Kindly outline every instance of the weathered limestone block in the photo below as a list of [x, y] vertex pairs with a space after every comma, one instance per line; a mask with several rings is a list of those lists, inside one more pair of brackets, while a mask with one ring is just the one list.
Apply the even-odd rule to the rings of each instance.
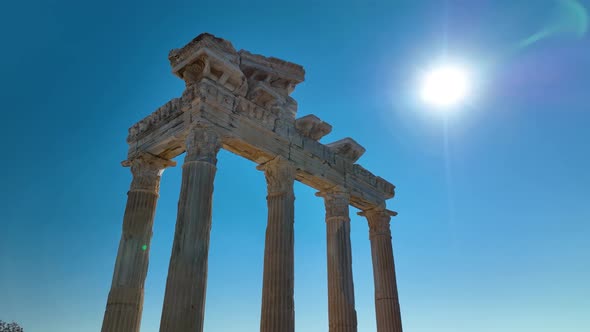
[[203, 78], [207, 78], [217, 82], [238, 95], [245, 95], [247, 91], [247, 83], [246, 78], [239, 67], [239, 56], [230, 42], [214, 36], [210, 34], [205, 33], [198, 36], [185, 46], [183, 48], [170, 51], [169, 58], [173, 73], [185, 81], [188, 86], [192, 84], [197, 83]]
[[245, 50], [240, 50], [239, 53], [241, 60], [240, 67], [250, 82], [256, 81], [265, 83], [269, 87], [285, 97], [292, 93], [296, 85], [304, 81], [305, 72], [303, 67], [294, 63], [271, 57], [266, 57], [261, 55], [253, 54]]
[[395, 213], [383, 209], [386, 200], [394, 196], [395, 186], [355, 163], [366, 150], [350, 137], [324, 146], [319, 140], [330, 132], [332, 127], [312, 114], [296, 120], [298, 103], [290, 96], [296, 85], [304, 80], [305, 70], [299, 65], [275, 58], [252, 54], [243, 50], [236, 52], [231, 43], [209, 34], [202, 34], [181, 48], [170, 51], [169, 58], [173, 73], [185, 81], [186, 87], [180, 98], [173, 99], [129, 129], [128, 154], [134, 175], [126, 212], [121, 242], [102, 332], [137, 332], [139, 328], [147, 257], [135, 252], [139, 242], [148, 249], [158, 188], [160, 168], [136, 177], [137, 162], [134, 158], [141, 154], [155, 158], [171, 159], [186, 151], [174, 242], [170, 261], [160, 332], [202, 332], [205, 306], [213, 182], [216, 171], [217, 153], [221, 147], [259, 164], [258, 170], [264, 170], [268, 188], [268, 222], [266, 233], [261, 320], [261, 332], [294, 332], [294, 245], [293, 241], [294, 207], [293, 182], [297, 180], [320, 191], [319, 196], [324, 197], [326, 208], [330, 332], [356, 332], [357, 328], [351, 260], [349, 204], [361, 209], [369, 221], [374, 269], [378, 332], [402, 332], [389, 227], [389, 217]]
[[294, 332], [294, 208], [294, 193], [293, 188], [295, 177], [295, 167], [288, 161], [280, 156], [256, 168], [264, 171], [267, 182], [268, 192], [267, 200], [268, 208], [268, 219], [265, 245], [261, 318], [261, 332]]
[[313, 114], [309, 114], [300, 118], [295, 121], [295, 127], [298, 133], [304, 136], [317, 141], [323, 137], [329, 134], [332, 130], [332, 126], [319, 118]]
[[329, 327], [329, 332], [357, 332], [357, 317], [355, 307], [353, 275], [352, 272], [352, 260], [350, 234], [349, 200], [350, 194], [342, 187], [338, 186], [325, 191], [317, 193], [316, 195], [324, 198], [326, 211], [327, 245], [328, 289]]
[[138, 139], [152, 131], [157, 131], [160, 125], [168, 121], [172, 118], [179, 116], [182, 112], [179, 98], [174, 98], [159, 108], [151, 114], [131, 127], [129, 129], [129, 134], [127, 138], [127, 143], [132, 143], [138, 140]]
[[297, 180], [318, 190], [323, 190], [338, 185], [343, 185], [351, 191], [351, 204], [360, 209], [366, 209], [384, 204], [384, 200], [394, 196], [394, 185], [357, 166], [353, 166], [353, 162], [321, 143], [300, 134], [293, 125], [287, 128], [286, 133], [273, 129], [280, 123], [277, 113], [271, 113], [240, 96], [236, 96], [224, 87], [208, 79], [203, 79], [200, 83], [187, 87], [180, 100], [181, 116], [172, 117], [161, 123], [157, 129], [150, 131], [135, 141], [130, 143], [129, 155], [131, 156], [139, 151], [145, 151], [171, 159], [185, 151], [185, 137], [191, 122], [201, 118], [210, 122], [224, 137], [223, 144], [225, 148], [241, 156], [259, 163], [267, 161], [277, 156], [283, 156], [298, 165]]
[[253, 54], [244, 50], [240, 50], [240, 67], [248, 80], [249, 90], [246, 97], [253, 102], [277, 115], [274, 131], [283, 135], [287, 133], [289, 127], [293, 127], [297, 110], [297, 104], [295, 100], [289, 96], [297, 85], [304, 80], [305, 71], [302, 66], [276, 58]]
[[278, 119], [279, 115], [276, 109], [266, 109], [249, 100], [245, 98], [239, 98], [238, 101], [237, 107], [235, 108], [235, 112], [248, 118], [255, 121], [259, 122], [265, 128], [270, 130], [274, 130], [276, 121]]
[[402, 332], [402, 326], [396, 279], [393, 251], [391, 240], [390, 222], [391, 216], [397, 215], [396, 212], [387, 210], [382, 208], [375, 208], [358, 213], [366, 217], [369, 224], [371, 248], [374, 276], [375, 298], [377, 329], [378, 332]]
[[336, 153], [344, 157], [352, 162], [356, 162], [365, 152], [365, 148], [361, 146], [361, 145], [351, 138], [345, 138], [340, 140], [326, 145]]
[[133, 175], [123, 222], [123, 228], [110, 291], [107, 303], [101, 332], [139, 332], [142, 313], [145, 281], [147, 273], [152, 232], [161, 176], [165, 168], [176, 165], [175, 162], [144, 153], [137, 155], [133, 158], [123, 162], [123, 166], [130, 167]]
[[254, 81], [249, 81], [249, 88], [248, 92], [246, 96], [247, 99], [264, 108], [269, 109], [273, 107], [279, 107], [286, 103], [286, 97], [281, 95], [274, 89], [264, 82]]
[[216, 172], [217, 154], [221, 146], [217, 133], [207, 126], [197, 125], [192, 128], [186, 140], [187, 151], [183, 166], [181, 191], [178, 206], [178, 214], [165, 294], [160, 330], [162, 332], [202, 332], [203, 328], [207, 279], [209, 245], [211, 225], [211, 214], [214, 176]]

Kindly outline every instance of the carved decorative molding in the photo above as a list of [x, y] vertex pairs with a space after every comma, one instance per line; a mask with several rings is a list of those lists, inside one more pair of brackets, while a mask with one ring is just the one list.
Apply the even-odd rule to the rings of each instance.
[[269, 195], [288, 193], [293, 193], [293, 188], [296, 169], [293, 164], [286, 159], [280, 156], [260, 165], [256, 168], [265, 172], [265, 177], [267, 182], [268, 192]]
[[202, 34], [180, 49], [175, 49], [170, 52], [168, 57], [174, 73], [185, 81], [187, 86], [200, 82], [204, 78], [210, 79], [217, 82], [225, 87], [230, 91], [239, 95], [245, 95], [248, 88], [246, 78], [239, 67], [239, 55], [229, 42], [209, 34]]
[[[297, 180], [319, 190], [336, 185], [345, 186], [351, 193], [351, 205], [363, 209], [383, 205], [385, 200], [394, 196], [395, 186], [355, 163], [364, 151], [363, 147], [352, 139], [345, 139], [326, 145], [317, 141], [330, 132], [331, 126], [312, 114], [296, 120], [297, 103], [289, 94], [294, 86], [304, 79], [304, 71], [301, 66], [275, 58], [252, 54], [246, 51], [236, 52], [231, 43], [205, 33], [183, 47], [172, 51], [169, 58], [174, 73], [189, 81], [181, 97], [172, 100], [129, 129], [129, 157], [141, 151], [172, 158], [187, 150], [190, 143], [187, 138], [194, 122], [207, 121], [223, 139], [223, 146], [231, 151], [258, 163], [279, 156], [287, 159], [297, 167]], [[236, 85], [231, 83], [234, 76], [246, 78], [245, 91], [236, 90]], [[215, 162], [210, 154], [206, 159]]]
[[159, 108], [148, 116], [132, 126], [129, 130], [129, 134], [126, 142], [131, 143], [135, 141], [145, 134], [158, 128], [159, 124], [177, 116], [182, 113], [181, 106], [181, 100], [178, 98], [174, 98]]
[[286, 61], [272, 57], [266, 57], [261, 55], [253, 54], [244, 50], [239, 50], [240, 60], [240, 67], [247, 78], [249, 82], [263, 82], [271, 89], [283, 96], [287, 96], [294, 90], [295, 86], [304, 80], [305, 72], [302, 66]]
[[254, 103], [244, 98], [240, 98], [235, 109], [236, 113], [243, 115], [252, 120], [259, 122], [266, 128], [270, 130], [274, 130], [276, 120], [280, 117], [276, 109], [266, 109], [257, 105]]
[[396, 216], [397, 212], [388, 210], [384, 208], [378, 207], [377, 208], [366, 210], [358, 213], [358, 215], [366, 217], [368, 221], [370, 234], [370, 238], [377, 236], [386, 236], [391, 238], [390, 221], [392, 216]]
[[366, 150], [361, 145], [351, 138], [348, 137], [326, 145], [326, 146], [338, 154], [353, 162], [355, 162], [364, 154]]
[[317, 141], [323, 137], [329, 134], [332, 130], [332, 126], [319, 118], [313, 114], [309, 114], [300, 118], [295, 121], [295, 127], [297, 131], [303, 136], [310, 138]]
[[142, 191], [151, 192], [157, 195], [159, 192], [160, 178], [165, 168], [175, 166], [177, 162], [165, 159], [146, 153], [141, 153], [130, 159], [126, 160], [121, 163], [123, 167], [130, 167], [133, 175], [133, 179], [131, 184], [130, 191]]
[[316, 196], [323, 197], [325, 205], [326, 213], [326, 222], [345, 221], [350, 221], [349, 213], [350, 195], [349, 191], [344, 188], [340, 186], [336, 186], [327, 190], [316, 193]]

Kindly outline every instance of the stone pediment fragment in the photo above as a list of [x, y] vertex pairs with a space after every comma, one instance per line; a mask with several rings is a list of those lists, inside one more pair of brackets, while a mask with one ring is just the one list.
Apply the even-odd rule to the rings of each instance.
[[210, 79], [222, 85], [232, 92], [242, 96], [246, 94], [247, 88], [247, 84], [246, 79], [239, 67], [239, 56], [230, 42], [206, 33], [198, 36], [185, 46], [183, 48], [171, 50], [168, 57], [174, 74], [181, 78], [186, 82], [187, 86], [198, 82], [204, 78]]
[[365, 148], [351, 138], [345, 138], [341, 140], [325, 145], [335, 153], [344, 157], [352, 162], [356, 162], [365, 152]]
[[305, 72], [302, 66], [286, 61], [272, 57], [267, 57], [260, 55], [253, 54], [245, 50], [239, 50], [240, 60], [240, 67], [249, 81], [257, 81], [264, 82], [277, 91], [285, 96], [289, 95], [294, 89], [296, 85], [300, 83], [304, 80]]
[[301, 117], [295, 121], [296, 130], [303, 136], [310, 138], [317, 141], [328, 134], [332, 131], [332, 127], [329, 123], [324, 122], [316, 116], [312, 114]]

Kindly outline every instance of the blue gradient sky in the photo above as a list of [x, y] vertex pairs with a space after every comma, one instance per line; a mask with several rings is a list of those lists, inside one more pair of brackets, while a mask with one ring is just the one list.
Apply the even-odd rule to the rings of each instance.
[[[20, 322], [27, 332], [99, 331], [111, 280], [131, 174], [118, 163], [126, 157], [127, 128], [182, 91], [184, 83], [170, 74], [167, 51], [184, 44], [203, 31], [231, 40], [235, 47], [296, 62], [306, 67], [306, 81], [295, 90], [300, 116], [312, 113], [332, 124], [335, 130], [322, 141], [328, 142], [350, 135], [368, 149], [360, 163], [397, 185], [397, 196], [388, 206], [400, 213], [391, 225], [405, 331], [472, 332], [587, 332], [590, 328], [590, 89], [590, 38], [564, 31], [518, 49], [519, 43], [551, 24], [569, 24], [572, 17], [555, 23], [556, 1], [339, 1], [329, 2], [179, 1], [36, 1], [8, 1], [0, 5], [0, 80], [2, 158], [0, 180], [0, 319]], [[259, 327], [266, 206], [264, 177], [251, 162], [221, 151], [215, 188], [205, 331], [256, 331]], [[296, 184], [296, 277], [295, 282], [296, 330], [327, 332], [326, 248], [323, 203], [310, 188]], [[146, 291], [142, 332], [158, 331], [179, 193], [181, 167], [165, 171], [154, 229]], [[417, 102], [415, 81], [420, 71], [444, 55], [466, 62], [477, 74], [477, 87], [469, 104], [446, 118]], [[359, 331], [375, 331], [371, 261], [367, 222], [352, 211], [353, 264]]]

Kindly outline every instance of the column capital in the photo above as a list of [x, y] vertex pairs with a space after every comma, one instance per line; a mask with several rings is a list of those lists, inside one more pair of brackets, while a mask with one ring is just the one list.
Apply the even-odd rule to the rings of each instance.
[[350, 196], [350, 192], [345, 188], [341, 186], [335, 186], [325, 190], [316, 193], [316, 196], [325, 198], [324, 199], [325, 206], [326, 210], [326, 222], [337, 221], [350, 221], [349, 212]]
[[200, 122], [193, 125], [190, 129], [186, 139], [186, 155], [184, 161], [185, 164], [192, 162], [204, 162], [216, 165], [217, 161], [217, 154], [221, 147], [221, 141], [219, 135], [210, 124]]
[[295, 166], [287, 159], [281, 156], [278, 156], [273, 159], [265, 163], [259, 165], [255, 168], [258, 170], [264, 171], [268, 188], [268, 194], [292, 193], [296, 170]]
[[370, 232], [370, 238], [377, 236], [387, 236], [391, 238], [390, 223], [391, 217], [397, 215], [397, 212], [385, 209], [384, 207], [378, 207], [376, 208], [370, 209], [359, 212], [358, 215], [366, 217], [368, 221]]
[[155, 193], [157, 195], [159, 192], [159, 180], [165, 168], [175, 166], [176, 162], [171, 160], [165, 159], [155, 155], [145, 152], [141, 152], [122, 162], [121, 165], [125, 167], [130, 167], [133, 175], [132, 185], [131, 183], [130, 191], [143, 191]]

